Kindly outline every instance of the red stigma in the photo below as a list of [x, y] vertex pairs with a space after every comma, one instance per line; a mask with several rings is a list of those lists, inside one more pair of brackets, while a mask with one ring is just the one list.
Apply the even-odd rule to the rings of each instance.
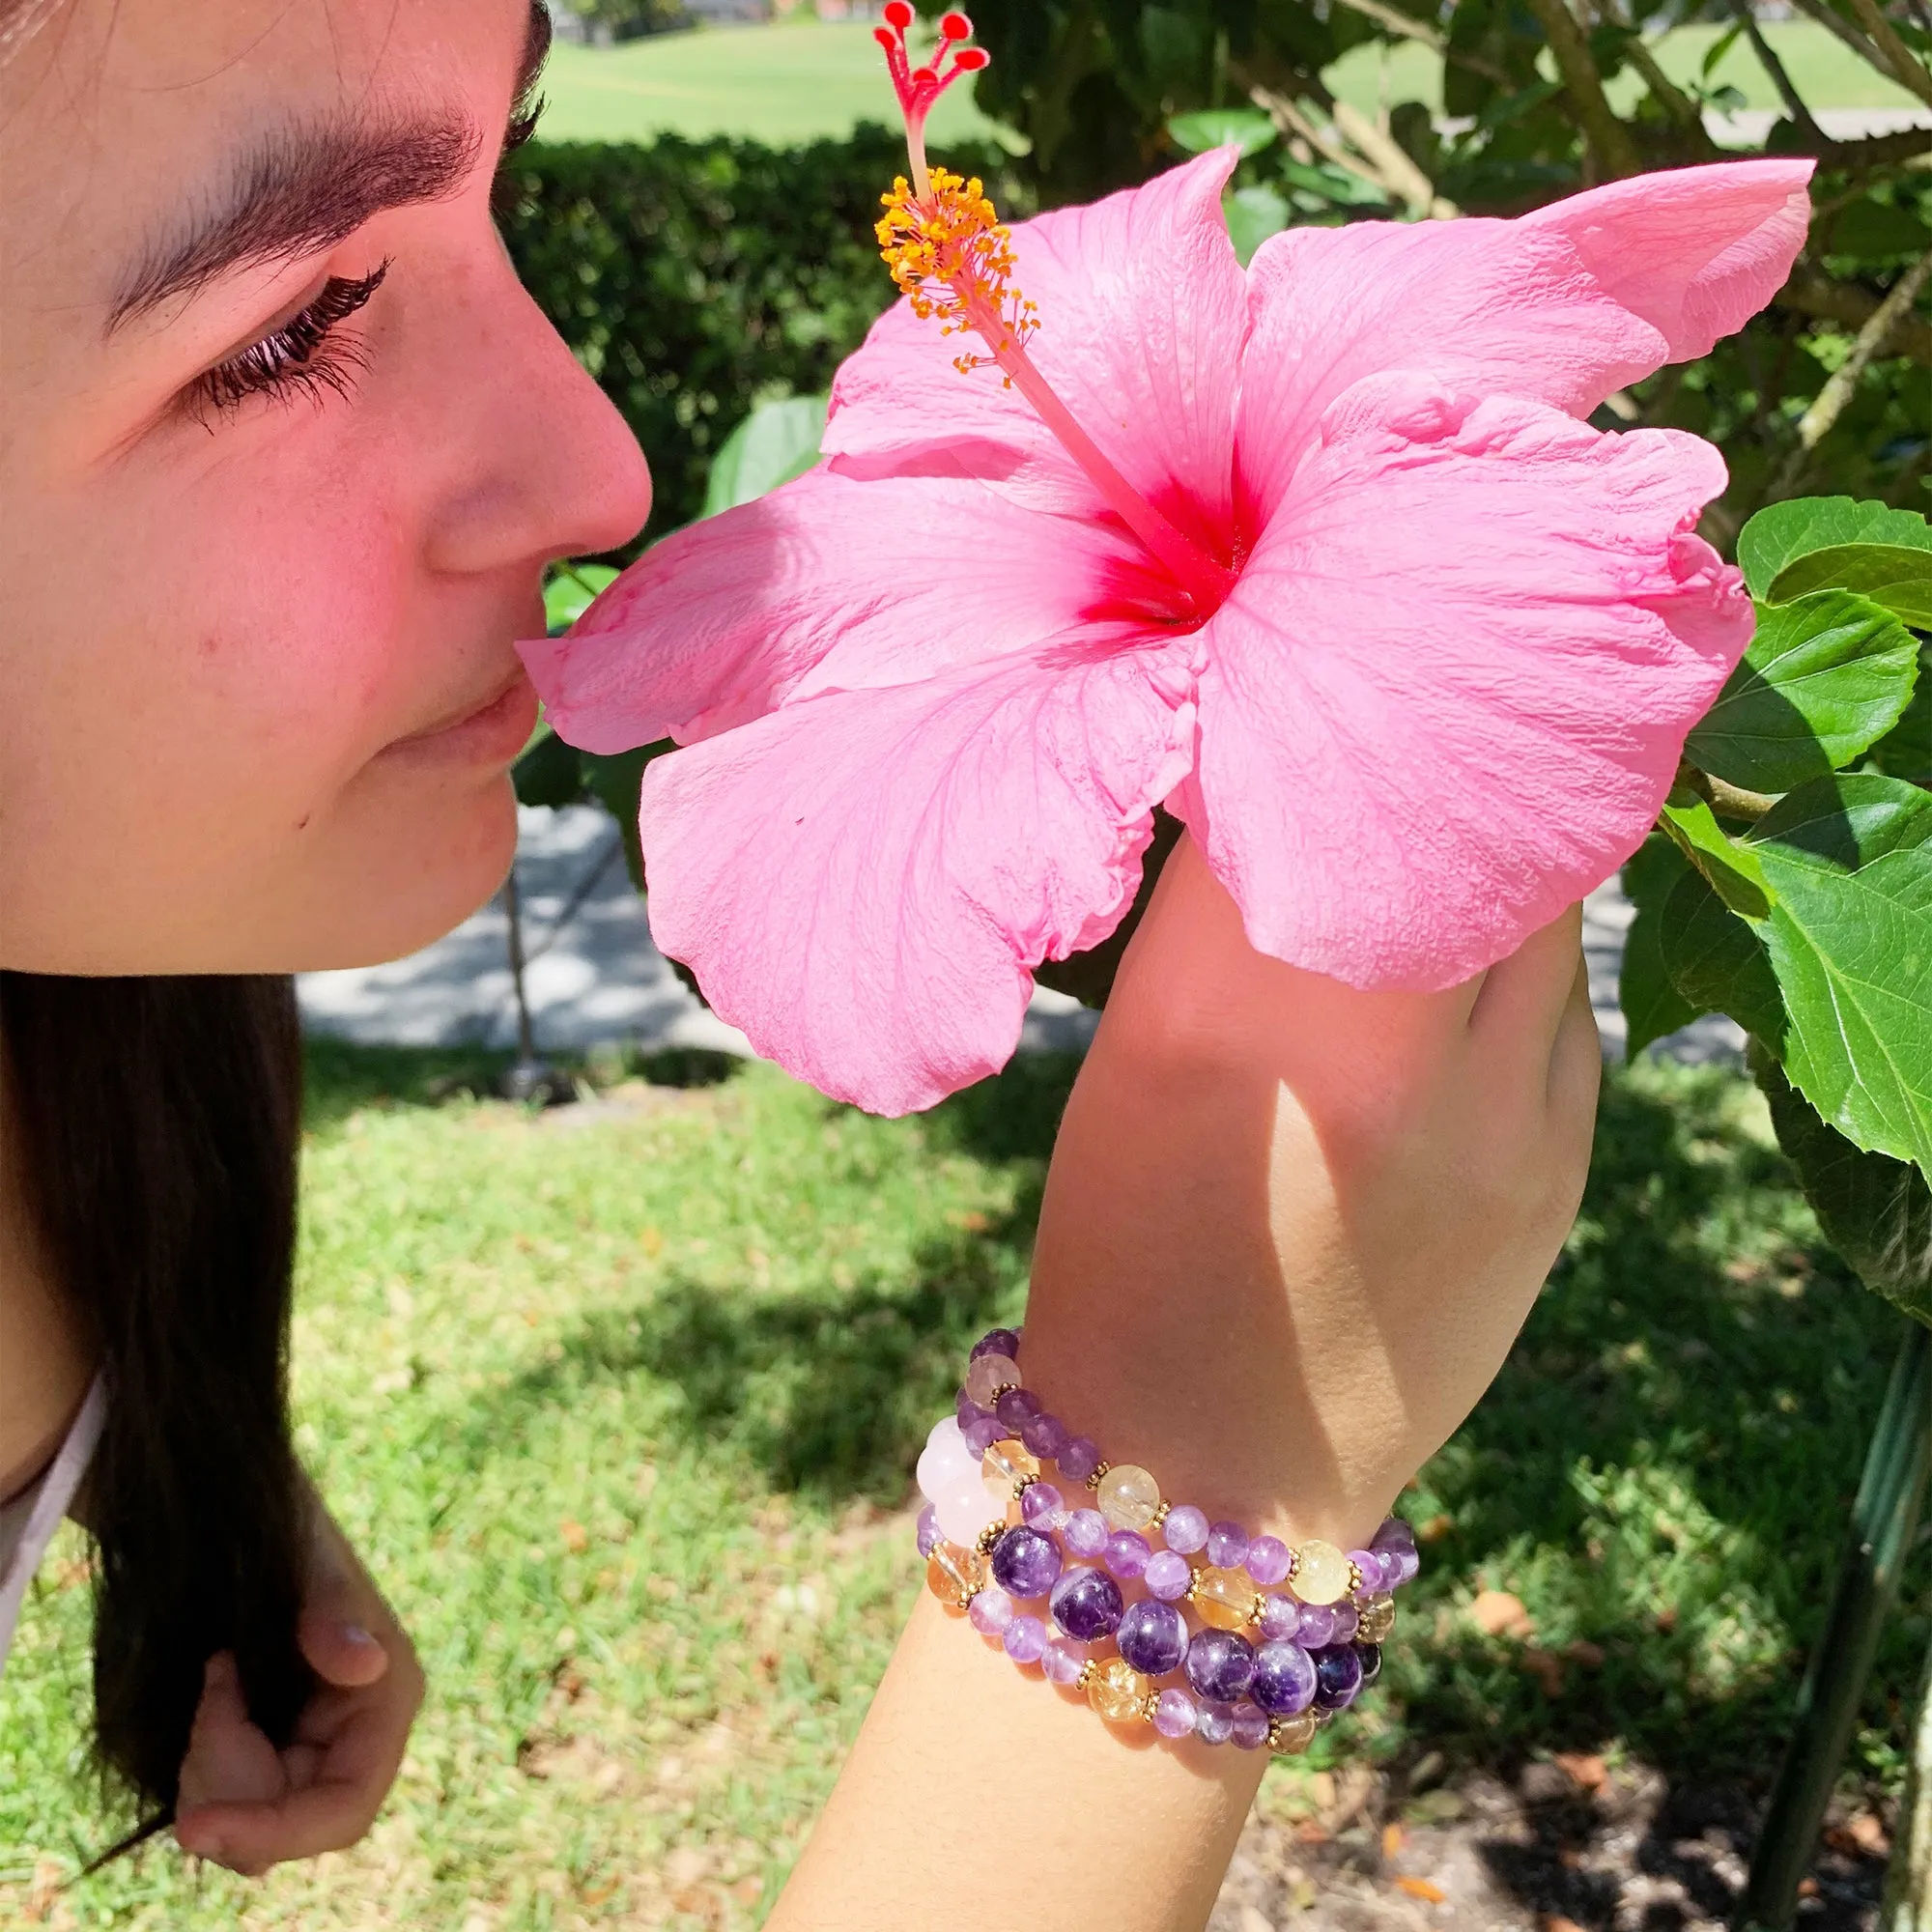
[[940, 32], [943, 38], [949, 42], [968, 40], [973, 31], [970, 19], [961, 13], [952, 12], [944, 15], [940, 23]]
[[962, 48], [956, 54], [954, 60], [955, 69], [960, 71], [978, 71], [989, 66], [990, 55], [982, 48]]
[[901, 34], [912, 24], [914, 17], [914, 8], [905, 0], [890, 0], [884, 11], [884, 17], [887, 23]]

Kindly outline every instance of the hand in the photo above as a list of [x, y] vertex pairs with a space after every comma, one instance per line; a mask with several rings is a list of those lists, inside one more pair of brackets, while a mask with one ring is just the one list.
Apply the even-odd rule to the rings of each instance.
[[299, 1646], [322, 1685], [299, 1717], [292, 1742], [279, 1752], [247, 1717], [234, 1657], [224, 1651], [210, 1660], [180, 1783], [175, 1833], [184, 1849], [253, 1878], [278, 1862], [345, 1848], [356, 1842], [372, 1824], [395, 1777], [424, 1686], [411, 1642], [318, 1499], [311, 1581], [298, 1632]]
[[1573, 910], [1478, 980], [1441, 994], [1364, 993], [1257, 954], [1246, 942], [1235, 905], [1187, 838], [1175, 851], [1128, 953], [1062, 1126], [1043, 1206], [1024, 1343], [1027, 1384], [1114, 1460], [1144, 1463], [1170, 1495], [1246, 1521], [1359, 1544], [1416, 1468], [1455, 1429], [1492, 1378], [1571, 1228], [1586, 1174], [1601, 1060]]

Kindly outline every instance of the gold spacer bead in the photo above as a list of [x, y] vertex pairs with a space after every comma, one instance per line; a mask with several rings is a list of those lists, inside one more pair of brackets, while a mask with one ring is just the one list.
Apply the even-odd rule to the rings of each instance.
[[1020, 1500], [1027, 1489], [1040, 1482], [1042, 1478], [1037, 1473], [1022, 1475], [1014, 1484], [1012, 1490], [1012, 1496], [1015, 1501]]
[[990, 1555], [994, 1546], [1004, 1534], [1009, 1525], [1003, 1520], [987, 1523], [976, 1540], [976, 1547], [981, 1554]]
[[1352, 1599], [1363, 1587], [1366, 1580], [1358, 1565], [1350, 1561], [1349, 1568], [1349, 1579], [1347, 1597]]
[[1083, 1692], [1087, 1690], [1099, 1668], [1098, 1661], [1090, 1657], [1084, 1663], [1074, 1683], [1074, 1688]]
[[1090, 1491], [1096, 1492], [1102, 1480], [1113, 1465], [1103, 1461], [1099, 1463], [1084, 1483]]
[[1159, 1690], [1151, 1690], [1142, 1703], [1140, 1714], [1143, 1720], [1150, 1723], [1153, 1721], [1160, 1695]]
[[1157, 1529], [1162, 1527], [1173, 1506], [1169, 1500], [1163, 1498], [1158, 1504], [1148, 1527]]
[[1262, 1594], [1258, 1593], [1244, 1621], [1245, 1624], [1259, 1627], [1264, 1611], [1266, 1598]]

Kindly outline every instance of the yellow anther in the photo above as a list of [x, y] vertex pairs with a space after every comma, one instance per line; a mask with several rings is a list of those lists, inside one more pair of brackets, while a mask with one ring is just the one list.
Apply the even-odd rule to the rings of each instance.
[[990, 363], [1009, 348], [1023, 348], [1037, 327], [1036, 308], [1009, 286], [1014, 264], [1009, 236], [977, 177], [969, 180], [939, 167], [931, 169], [929, 193], [919, 197], [903, 176], [882, 199], [885, 211], [875, 230], [883, 258], [918, 318], [940, 321], [943, 334], [977, 329], [993, 355], [954, 358], [962, 373]]

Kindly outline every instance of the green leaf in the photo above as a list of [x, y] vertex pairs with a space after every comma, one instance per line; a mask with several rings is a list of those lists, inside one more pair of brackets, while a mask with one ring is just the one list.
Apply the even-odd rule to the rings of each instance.
[[1774, 895], [1757, 854], [1750, 846], [1733, 840], [1719, 824], [1707, 801], [1683, 788], [1673, 792], [1659, 821], [1692, 866], [1696, 867], [1732, 910], [1747, 918], [1763, 918], [1768, 911]]
[[1678, 881], [1690, 870], [1690, 865], [1673, 839], [1661, 831], [1653, 831], [1622, 868], [1621, 882], [1624, 893], [1636, 907], [1662, 906]]
[[827, 396], [796, 396], [761, 404], [728, 435], [713, 460], [702, 515], [707, 517], [753, 500], [810, 469], [818, 460], [828, 407]]
[[1932, 643], [1920, 644], [1918, 679], [1913, 701], [1893, 730], [1872, 748], [1872, 761], [1887, 775], [1923, 784], [1932, 784]]
[[1833, 589], [1856, 592], [1918, 629], [1932, 629], [1932, 549], [1882, 543], [1858, 543], [1833, 546], [1804, 554], [1784, 567], [1772, 584], [1771, 602], [1782, 605], [1812, 592]]
[[547, 724], [540, 725], [532, 739], [512, 766], [513, 784], [519, 803], [526, 806], [558, 808], [576, 803], [583, 796], [583, 779], [581, 762], [582, 753], [561, 740]]
[[[1760, 792], [1780, 793], [1837, 769], [1871, 746], [1898, 722], [1914, 691], [1918, 654], [1916, 641], [1886, 609], [1847, 590], [1820, 590], [1788, 604], [1758, 606], [1758, 629], [1745, 656], [1686, 745], [1687, 755], [1704, 770], [1731, 783]], [[1804, 569], [1817, 557], [1847, 554], [1839, 550], [1815, 553], [1792, 568]]]
[[1764, 930], [1789, 1018], [1784, 1058], [1791, 1080], [1828, 1122], [1862, 1150], [1932, 1168], [1932, 795], [1883, 775], [1853, 774], [1814, 781], [1781, 801], [1756, 827], [1750, 839], [1775, 898]]
[[1680, 998], [1696, 1012], [1719, 1010], [1776, 1050], [1781, 1047], [1786, 1020], [1778, 985], [1761, 934], [1753, 924], [1730, 911], [1701, 874], [1688, 868], [1659, 913], [1660, 951], [1666, 974]]
[[1201, 110], [1170, 116], [1166, 124], [1168, 133], [1179, 147], [1196, 154], [1228, 145], [1236, 145], [1243, 156], [1265, 151], [1277, 139], [1277, 130], [1269, 115], [1251, 107]]
[[1919, 1321], [1932, 1325], [1932, 1191], [1917, 1168], [1881, 1154], [1863, 1152], [1829, 1125], [1767, 1057], [1753, 1054], [1753, 1070], [1766, 1095], [1776, 1134], [1826, 1236], [1867, 1285]]
[[[1626, 1061], [1634, 1061], [1645, 1047], [1690, 1023], [1703, 1010], [1684, 998], [1667, 972], [1662, 948], [1663, 912], [1661, 905], [1640, 905], [1626, 934], [1618, 985], [1619, 1004], [1627, 1025]], [[1697, 882], [1708, 895], [1709, 890], [1688, 867], [1683, 867], [1684, 879]]]
[[1794, 499], [1769, 506], [1748, 519], [1738, 540], [1738, 560], [1753, 598], [1766, 599], [1776, 579], [1794, 559], [1808, 553], [1836, 546], [1866, 543], [1932, 549], [1932, 535], [1922, 515], [1873, 501], [1860, 501], [1841, 496]]
[[1293, 185], [1328, 202], [1343, 206], [1384, 207], [1388, 201], [1386, 194], [1366, 180], [1328, 163], [1306, 164], [1290, 160], [1281, 164], [1281, 176]]
[[583, 612], [598, 594], [618, 577], [619, 572], [611, 566], [592, 564], [565, 564], [557, 566], [544, 589], [548, 632], [554, 636], [567, 630]]
[[645, 889], [645, 874], [638, 826], [639, 790], [644, 768], [654, 759], [677, 749], [668, 738], [629, 752], [611, 754], [581, 753], [584, 789], [613, 816], [623, 838], [627, 867], [638, 892]]
[[1288, 226], [1293, 213], [1285, 198], [1268, 185], [1240, 188], [1228, 197], [1223, 207], [1230, 238], [1240, 263], [1246, 267], [1262, 242]]
[[1932, 242], [1932, 230], [1908, 209], [1867, 197], [1850, 204], [1827, 223], [1822, 241], [1814, 237], [1812, 245], [1818, 252], [1870, 259], [1923, 252]]

